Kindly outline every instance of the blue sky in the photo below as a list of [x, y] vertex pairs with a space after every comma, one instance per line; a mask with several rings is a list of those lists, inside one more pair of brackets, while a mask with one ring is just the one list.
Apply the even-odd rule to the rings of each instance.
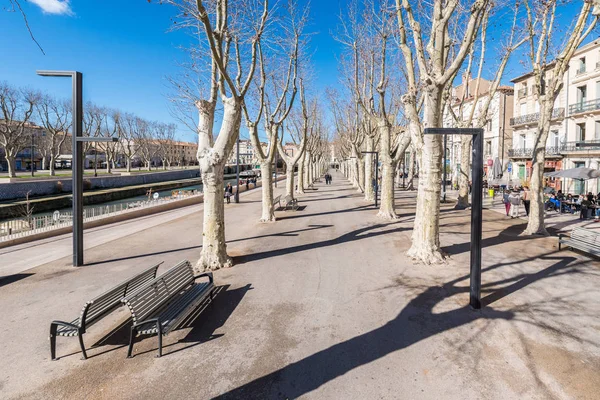
[[[42, 54], [30, 37], [20, 15], [0, 9], [0, 52], [3, 56], [0, 65], [0, 79], [19, 86], [28, 86], [65, 97], [70, 95], [68, 82], [55, 78], [36, 77], [35, 69], [62, 69], [83, 71], [84, 77], [84, 100], [138, 114], [144, 118], [166, 122], [176, 122], [169, 112], [166, 96], [169, 90], [165, 77], [177, 74], [177, 62], [186, 60], [186, 55], [177, 48], [188, 40], [185, 33], [180, 31], [168, 32], [174, 11], [171, 7], [144, 0], [71, 0], [66, 7], [59, 0], [22, 0], [31, 28], [47, 55]], [[317, 89], [324, 91], [325, 87], [338, 85], [337, 60], [342, 48], [331, 36], [339, 23], [340, 8], [348, 3], [344, 0], [312, 0], [311, 5], [311, 25], [308, 30], [314, 33], [311, 44]], [[506, 72], [505, 83], [524, 71], [524, 67], [515, 56]], [[181, 125], [179, 138], [194, 141], [194, 136]], [[8, 7], [8, 0], [0, 0], [0, 7]], [[503, 32], [490, 36], [504, 36]], [[565, 16], [572, 17], [568, 10]]]
[[[31, 28], [47, 55], [42, 54], [30, 38], [20, 14], [0, 11], [0, 24], [3, 33], [0, 37], [0, 54], [4, 55], [0, 64], [0, 80], [5, 80], [15, 85], [31, 87], [66, 97], [70, 95], [70, 85], [63, 79], [39, 77], [34, 73], [38, 69], [80, 70], [84, 75], [84, 98], [99, 104], [135, 113], [145, 118], [169, 122], [175, 122], [169, 111], [166, 95], [169, 91], [166, 77], [178, 73], [177, 61], [185, 61], [186, 55], [177, 47], [186, 43], [188, 37], [181, 31], [168, 32], [174, 12], [173, 8], [144, 0], [72, 0], [64, 14], [53, 14], [32, 3], [23, 2]], [[339, 5], [337, 1], [314, 1], [312, 10], [313, 22], [311, 30], [318, 33], [313, 39], [317, 84], [321, 87], [336, 84], [337, 61], [335, 56], [339, 45], [330, 37], [330, 31], [336, 27]], [[32, 0], [50, 11], [55, 11], [56, 0]], [[184, 139], [193, 140], [193, 136], [182, 125], [179, 135]], [[6, 0], [0, 0], [0, 6], [6, 6]]]

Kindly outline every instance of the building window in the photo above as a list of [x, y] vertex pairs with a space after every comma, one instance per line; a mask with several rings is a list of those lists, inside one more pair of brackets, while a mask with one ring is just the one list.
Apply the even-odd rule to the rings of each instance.
[[582, 74], [586, 72], [586, 61], [585, 57], [583, 57], [579, 59], [579, 67], [577, 71], [577, 75]]
[[487, 155], [491, 155], [491, 147], [492, 145], [491, 140], [487, 140], [485, 143], [485, 154]]
[[522, 150], [523, 149], [526, 147], [526, 136], [525, 134], [521, 134], [519, 138], [519, 146]]
[[559, 148], [560, 144], [559, 133], [557, 130], [553, 130], [551, 133], [552, 146], [556, 148]]
[[578, 123], [580, 124], [576, 124], [576, 140], [579, 141], [585, 141], [586, 131], [585, 123]]
[[595, 138], [596, 140], [600, 140], [600, 121], [595, 121]]
[[582, 103], [586, 102], [587, 98], [587, 88], [584, 84], [584, 86], [577, 87], [577, 101], [578, 103]]

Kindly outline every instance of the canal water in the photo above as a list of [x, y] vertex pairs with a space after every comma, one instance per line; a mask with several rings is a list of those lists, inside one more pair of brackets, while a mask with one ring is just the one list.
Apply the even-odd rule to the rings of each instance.
[[[84, 210], [89, 209], [99, 208], [110, 205], [118, 205], [122, 204], [125, 206], [128, 204], [148, 200], [148, 196], [144, 195], [117, 200], [84, 206]], [[202, 191], [203, 185], [201, 184], [175, 189], [153, 192], [151, 194], [157, 193], [159, 194], [159, 198], [170, 197], [174, 191], [194, 191], [192, 190]], [[35, 217], [51, 216], [55, 210], [32, 214]], [[62, 213], [70, 212], [73, 209], [69, 208], [65, 208], [56, 210]], [[225, 184], [230, 183], [235, 186], [236, 179], [225, 180]]]

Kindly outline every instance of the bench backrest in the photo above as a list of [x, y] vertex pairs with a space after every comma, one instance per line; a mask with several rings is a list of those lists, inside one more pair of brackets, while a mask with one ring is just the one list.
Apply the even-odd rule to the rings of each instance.
[[289, 204], [289, 203], [293, 201], [293, 200], [292, 196], [288, 195], [286, 195], [284, 199], [285, 202]]
[[587, 229], [581, 228], [574, 228], [571, 234], [571, 239], [587, 244], [587, 245], [600, 247], [600, 233], [592, 231]]
[[161, 263], [147, 269], [135, 276], [111, 289], [99, 296], [87, 302], [82, 309], [80, 319], [80, 325], [85, 331], [85, 327], [92, 324], [110, 312], [116, 307], [121, 305], [121, 299], [129, 293], [131, 293], [151, 280], [155, 279], [157, 270]]
[[178, 264], [136, 291], [124, 297], [121, 301], [126, 304], [130, 311], [132, 316], [133, 324], [143, 321], [158, 308], [165, 304], [168, 299], [177, 294], [194, 282], [194, 271], [189, 261], [183, 261]]

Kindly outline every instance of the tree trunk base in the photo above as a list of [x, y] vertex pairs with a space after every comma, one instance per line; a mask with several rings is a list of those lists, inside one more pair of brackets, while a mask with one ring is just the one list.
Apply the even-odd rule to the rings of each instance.
[[271, 223], [276, 222], [276, 217], [274, 216], [270, 216], [272, 217], [262, 217], [260, 220], [261, 223]]
[[195, 272], [202, 273], [208, 271], [213, 271], [218, 270], [224, 268], [229, 268], [233, 266], [233, 262], [231, 258], [226, 254], [222, 255], [213, 253], [206, 253], [202, 252], [199, 260], [194, 268]]
[[383, 210], [379, 210], [377, 214], [377, 218], [378, 218], [391, 221], [399, 219], [398, 215], [395, 212], [391, 211]]
[[544, 228], [546, 227], [542, 227], [536, 230], [533, 230], [527, 229], [520, 235], [523, 236], [550, 236], [550, 235], [546, 229]]
[[407, 252], [406, 255], [412, 259], [423, 263], [427, 265], [443, 263], [447, 257], [441, 250], [433, 247], [422, 244], [418, 246], [413, 245]]

